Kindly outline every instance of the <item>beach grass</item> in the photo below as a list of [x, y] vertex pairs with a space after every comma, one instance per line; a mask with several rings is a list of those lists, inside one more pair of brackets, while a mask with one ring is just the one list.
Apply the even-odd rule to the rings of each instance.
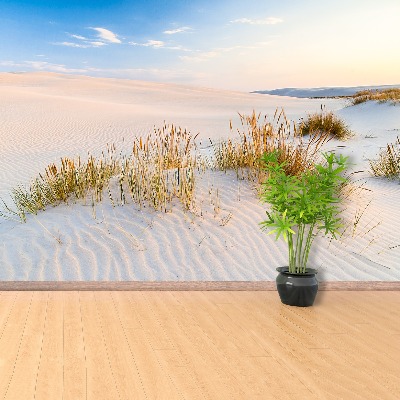
[[379, 177], [385, 177], [391, 179], [400, 179], [400, 139], [398, 136], [394, 143], [387, 144], [386, 148], [380, 151], [377, 158], [373, 160], [369, 160], [370, 167], [373, 175]]
[[[237, 140], [231, 139], [212, 144], [214, 149], [214, 167], [220, 171], [235, 170], [238, 179], [248, 179], [253, 182], [260, 183], [266, 179], [266, 173], [261, 166], [260, 159], [264, 153], [279, 150], [279, 162], [285, 162], [285, 171], [291, 175], [296, 175], [310, 168], [320, 154], [320, 149], [329, 139], [328, 134], [322, 130], [311, 134], [307, 142], [298, 132], [295, 124], [288, 120], [283, 109], [277, 110], [271, 120], [254, 111], [250, 115], [239, 114], [241, 127], [237, 129]], [[232, 121], [230, 127], [232, 132]]]
[[28, 188], [19, 186], [12, 190], [11, 195], [13, 206], [9, 206], [3, 201], [3, 209], [0, 213], [3, 217], [17, 217], [25, 223], [27, 214], [36, 214], [48, 207], [80, 199], [93, 205], [102, 200], [106, 191], [112, 205], [125, 204], [130, 199], [141, 207], [149, 206], [157, 210], [167, 211], [174, 198], [178, 199], [186, 210], [190, 209], [194, 200], [195, 178], [195, 172], [205, 170], [205, 162], [196, 152], [195, 138], [189, 132], [178, 127], [165, 125], [161, 128], [157, 128], [145, 138], [139, 137], [134, 140], [131, 153], [127, 154], [117, 154], [115, 145], [108, 146], [106, 151], [99, 158], [89, 154], [86, 162], [79, 157], [75, 159], [65, 157], [61, 159], [60, 166], [53, 163], [47, 166], [44, 173], [33, 179]]
[[325, 133], [331, 137], [340, 140], [346, 140], [350, 138], [353, 134], [347, 125], [338, 117], [332, 112], [326, 112], [321, 106], [321, 112], [318, 113], [308, 114], [307, 118], [302, 120], [299, 125], [299, 131], [302, 135], [306, 135], [315, 134], [319, 132], [320, 134]]
[[47, 166], [44, 173], [34, 179], [28, 188], [21, 186], [16, 187], [12, 191], [12, 198], [15, 208], [6, 207], [8, 214], [12, 214], [19, 217], [22, 221], [26, 221], [26, 214], [36, 214], [50, 205], [54, 206], [63, 202], [66, 202], [72, 198], [77, 199], [86, 199], [90, 193], [92, 200], [98, 202], [102, 200], [104, 188], [108, 186], [110, 179], [118, 172], [118, 162], [115, 156], [115, 146], [110, 146], [107, 151], [107, 155], [103, 153], [101, 158], [97, 158], [89, 154], [87, 162], [82, 162], [80, 156], [76, 160], [67, 157], [63, 157], [59, 166], [53, 163]]
[[360, 91], [356, 93], [351, 97], [351, 101], [352, 105], [357, 105], [369, 101], [377, 101], [380, 103], [384, 103], [389, 102], [393, 104], [400, 102], [400, 88], [387, 88], [389, 89], [375, 90], [366, 90]]
[[[107, 150], [98, 157], [88, 154], [85, 162], [79, 157], [75, 159], [63, 157], [59, 165], [52, 163], [46, 167], [44, 173], [33, 179], [29, 187], [17, 186], [11, 193], [13, 207], [4, 203], [0, 216], [18, 218], [25, 222], [27, 214], [35, 214], [51, 206], [80, 200], [93, 206], [107, 196], [113, 206], [126, 204], [132, 202], [142, 207], [148, 207], [166, 212], [172, 210], [173, 199], [177, 199], [186, 211], [196, 209], [195, 192], [197, 175], [208, 169], [223, 171], [234, 170], [238, 179], [247, 179], [258, 187], [266, 178], [266, 171], [262, 168], [261, 157], [265, 154], [279, 149], [279, 162], [283, 163], [287, 174], [296, 175], [313, 168], [315, 163], [321, 161], [321, 147], [331, 139], [331, 131], [327, 129], [311, 129], [307, 136], [292, 122], [288, 120], [283, 109], [277, 109], [271, 119], [254, 111], [250, 114], [239, 114], [240, 126], [237, 130], [237, 139], [222, 140], [212, 144], [213, 154], [211, 161], [202, 156], [198, 150], [196, 142], [197, 135], [193, 137], [189, 131], [173, 125], [164, 125], [160, 128], [155, 127], [148, 135], [134, 138], [130, 152], [117, 154], [117, 150], [114, 144], [107, 146]], [[229, 128], [233, 131], [232, 121]]]
[[123, 157], [119, 177], [119, 185], [122, 204], [124, 203], [126, 187], [133, 201], [141, 206], [149, 205], [157, 210], [161, 209], [166, 211], [173, 198], [178, 198], [186, 210], [190, 209], [194, 200], [194, 195], [196, 171], [201, 171], [205, 169], [205, 164], [197, 152], [195, 140], [197, 135], [193, 138], [189, 131], [177, 127], [165, 125], [161, 128], [155, 128], [151, 134], [144, 138], [140, 137], [135, 139], [132, 152], [128, 157]]

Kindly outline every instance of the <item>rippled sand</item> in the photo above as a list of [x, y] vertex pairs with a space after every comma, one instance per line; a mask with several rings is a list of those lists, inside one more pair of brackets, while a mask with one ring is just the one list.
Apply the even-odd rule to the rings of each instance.
[[[286, 245], [261, 232], [257, 223], [264, 219], [266, 206], [260, 203], [250, 185], [229, 173], [210, 172], [198, 177], [196, 213], [183, 212], [177, 203], [171, 213], [159, 213], [130, 204], [113, 208], [107, 201], [93, 207], [81, 203], [64, 205], [49, 209], [36, 216], [29, 216], [26, 224], [0, 219], [0, 280], [275, 280], [275, 268], [286, 263]], [[322, 100], [299, 99], [163, 84], [38, 73], [28, 74], [0, 74], [0, 197], [7, 199], [9, 191], [19, 184], [25, 185], [48, 165], [63, 156], [84, 156], [88, 153], [99, 154], [110, 143], [116, 143], [119, 150], [129, 150], [134, 136], [143, 135], [166, 122], [179, 125], [197, 135], [202, 147], [207, 147], [209, 138], [214, 140], [231, 135], [228, 122], [239, 123], [237, 112], [250, 112], [254, 109], [272, 116], [276, 108], [284, 106], [289, 117], [295, 120], [319, 109]], [[317, 239], [309, 260], [319, 271], [319, 280], [398, 280], [400, 276], [400, 184], [369, 177], [367, 158], [373, 157], [379, 149], [396, 138], [400, 127], [400, 107], [370, 103], [345, 109], [343, 100], [322, 101], [328, 108], [336, 111], [357, 134], [354, 138], [344, 143], [331, 141], [326, 149], [339, 151], [350, 156], [357, 178], [365, 182], [365, 196], [353, 199], [345, 213], [348, 224], [352, 225], [356, 213], [367, 208], [355, 231], [349, 229], [346, 237], [331, 243], [326, 238]]]

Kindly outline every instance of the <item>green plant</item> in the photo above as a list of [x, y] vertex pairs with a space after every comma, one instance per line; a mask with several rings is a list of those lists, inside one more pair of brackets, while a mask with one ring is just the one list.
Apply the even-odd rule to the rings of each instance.
[[370, 165], [372, 172], [374, 176], [382, 176], [391, 179], [400, 178], [400, 139], [398, 136], [395, 143], [389, 144], [385, 147], [387, 148], [383, 150], [379, 153], [378, 159], [374, 160], [369, 160]]
[[311, 246], [316, 235], [322, 230], [336, 238], [336, 234], [341, 226], [341, 220], [338, 216], [340, 212], [339, 206], [341, 185], [346, 181], [341, 174], [347, 168], [347, 158], [341, 155], [337, 157], [334, 153], [325, 153], [324, 157], [326, 161], [325, 165], [319, 163], [311, 170], [307, 170], [299, 175], [289, 175], [284, 171], [285, 163], [279, 162], [279, 155], [278, 151], [263, 154], [262, 161], [268, 174], [268, 178], [262, 185], [261, 200], [273, 206], [271, 212], [266, 211], [268, 219], [260, 223], [263, 230], [273, 228], [269, 233], [276, 233], [276, 240], [282, 235], [284, 239], [288, 244], [289, 254], [289, 273], [305, 273]]
[[331, 137], [341, 140], [345, 140], [349, 138], [353, 135], [351, 131], [345, 123], [332, 112], [327, 112], [322, 108], [320, 113], [308, 114], [307, 118], [301, 121], [299, 130], [302, 135], [314, 134], [318, 132], [322, 133], [323, 132], [327, 133]]

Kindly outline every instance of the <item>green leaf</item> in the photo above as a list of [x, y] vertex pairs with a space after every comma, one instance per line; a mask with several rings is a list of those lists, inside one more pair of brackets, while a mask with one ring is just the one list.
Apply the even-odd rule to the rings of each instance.
[[[298, 256], [294, 247], [304, 239], [299, 239], [305, 233], [304, 226], [310, 226], [312, 236], [308, 236], [306, 247], [311, 245], [314, 235], [312, 231], [315, 226], [319, 230], [324, 230], [326, 234], [330, 233], [334, 238], [341, 226], [338, 216], [339, 210], [338, 205], [341, 199], [340, 192], [340, 184], [346, 180], [341, 174], [347, 169], [347, 157], [337, 156], [333, 153], [324, 153], [326, 164], [316, 164], [311, 171], [306, 171], [297, 176], [286, 175], [284, 168], [285, 163], [279, 163], [279, 152], [275, 151], [265, 155], [262, 159], [268, 172], [268, 177], [262, 185], [261, 200], [270, 204], [272, 212], [266, 212], [268, 219], [260, 224], [265, 229], [271, 229], [267, 234], [275, 234], [277, 239], [281, 236], [289, 245], [290, 265], [296, 257], [303, 259], [302, 255]], [[296, 241], [289, 240], [296, 230], [295, 226], [299, 235]], [[305, 260], [308, 256], [309, 246], [308, 250], [302, 249], [297, 251], [306, 251]]]

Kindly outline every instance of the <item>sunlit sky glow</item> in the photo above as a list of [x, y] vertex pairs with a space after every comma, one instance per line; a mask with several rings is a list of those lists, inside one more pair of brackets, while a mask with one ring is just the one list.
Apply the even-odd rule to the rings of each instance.
[[0, 0], [0, 71], [44, 71], [178, 83], [246, 91], [290, 87], [348, 86], [400, 84], [400, 0], [322, 0], [318, 1], [274, 0], [219, 1], [203, 0], [184, 1], [82, 0]]

